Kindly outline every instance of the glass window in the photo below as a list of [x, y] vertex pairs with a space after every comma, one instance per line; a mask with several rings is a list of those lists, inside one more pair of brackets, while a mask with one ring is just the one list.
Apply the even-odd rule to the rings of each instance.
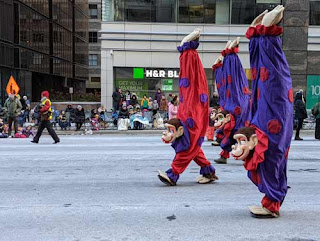
[[233, 24], [249, 24], [254, 20], [255, 16], [255, 1], [249, 0], [233, 0], [232, 3], [232, 12], [231, 17], [232, 15], [231, 22]]
[[184, 23], [206, 23], [225, 24], [229, 24], [229, 0], [201, 0], [203, 1], [195, 0], [179, 0], [179, 22]]
[[234, 24], [250, 24], [255, 18], [257, 16], [261, 13], [266, 9], [271, 10], [277, 6], [279, 4], [281, 4], [281, 0], [258, 0], [254, 1], [250, 0], [232, 0], [231, 16], [231, 23]]
[[89, 32], [89, 43], [97, 43], [98, 41], [98, 36], [97, 32]]
[[310, 0], [310, 25], [320, 25], [320, 1], [318, 0]]
[[152, 1], [151, 10], [151, 21], [154, 22], [176, 22], [175, 16], [175, 12], [176, 6], [175, 0], [159, 0], [155, 1]]
[[89, 4], [89, 15], [91, 19], [97, 19], [98, 17], [98, 9], [97, 4]]
[[101, 81], [100, 77], [91, 77], [91, 82], [101, 82]]
[[176, 22], [175, 14], [176, 10], [176, 0], [103, 0], [102, 3], [102, 17], [103, 21], [121, 21], [144, 22]]
[[97, 66], [98, 64], [98, 55], [96, 54], [90, 54], [89, 57], [89, 66]]

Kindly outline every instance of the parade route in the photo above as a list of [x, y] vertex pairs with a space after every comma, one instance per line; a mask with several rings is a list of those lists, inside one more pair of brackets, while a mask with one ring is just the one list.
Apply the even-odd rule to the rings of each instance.
[[[32, 144], [29, 139], [2, 139], [0, 143], [0, 241], [75, 241], [168, 240], [172, 241], [181, 240], [213, 240], [217, 241], [232, 240], [276, 240], [303, 241], [320, 240], [320, 141], [316, 141], [311, 133], [302, 136], [304, 141], [292, 141], [288, 167], [288, 184], [290, 188], [281, 210], [281, 218], [264, 220], [252, 218], [248, 210], [249, 205], [259, 205], [262, 195], [248, 178], [241, 161], [230, 160], [227, 165], [214, 164], [219, 181], [205, 185], [197, 184], [195, 180], [199, 173], [199, 168], [193, 162], [180, 178], [176, 187], [167, 187], [157, 179], [157, 170], [167, 171], [174, 156], [174, 151], [170, 146], [162, 143], [160, 139], [161, 135], [127, 135], [123, 134], [86, 136], [61, 136], [61, 143], [52, 146], [52, 139], [48, 136], [43, 136], [38, 144]], [[221, 148], [212, 146], [206, 140], [203, 145], [203, 150], [210, 161], [217, 157]]]

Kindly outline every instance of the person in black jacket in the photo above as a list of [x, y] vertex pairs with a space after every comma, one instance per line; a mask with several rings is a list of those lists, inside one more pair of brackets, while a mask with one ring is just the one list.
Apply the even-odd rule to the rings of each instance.
[[213, 94], [212, 98], [210, 100], [210, 107], [220, 106], [219, 105], [219, 97], [218, 92], [215, 91]]
[[130, 101], [130, 105], [134, 107], [135, 106], [138, 104], [137, 96], [134, 94], [133, 94]]
[[65, 110], [66, 113], [70, 112], [69, 113], [69, 118], [68, 122], [69, 120], [68, 124], [69, 126], [67, 127], [71, 127], [71, 123], [74, 123], [75, 121], [75, 110], [72, 106], [72, 105], [69, 104]]
[[129, 118], [129, 112], [126, 105], [122, 105], [122, 106], [119, 112], [118, 118], [122, 118], [125, 119]]
[[307, 118], [307, 114], [306, 107], [302, 99], [302, 93], [298, 92], [296, 94], [294, 102], [295, 118], [298, 119], [298, 125], [296, 131], [295, 140], [304, 140], [298, 135], [300, 135], [300, 131], [302, 127], [303, 123], [303, 120]]
[[121, 90], [120, 88], [116, 88], [116, 91], [114, 91], [112, 96], [113, 100], [113, 113], [114, 113], [119, 110], [121, 99], [122, 97]]
[[75, 116], [76, 130], [80, 130], [85, 120], [85, 115], [84, 110], [81, 105], [78, 105], [76, 110], [75, 111]]

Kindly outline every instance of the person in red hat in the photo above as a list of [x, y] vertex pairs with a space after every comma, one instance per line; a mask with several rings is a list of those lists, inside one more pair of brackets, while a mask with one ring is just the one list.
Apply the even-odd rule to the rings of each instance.
[[53, 129], [50, 120], [52, 119], [52, 115], [51, 102], [49, 98], [49, 92], [47, 91], [43, 91], [41, 94], [41, 106], [40, 113], [41, 119], [38, 130], [36, 135], [31, 142], [34, 143], [38, 143], [42, 133], [45, 128], [47, 128], [48, 131], [51, 136], [54, 140], [54, 143], [52, 144], [56, 144], [60, 142], [60, 141], [57, 135]]

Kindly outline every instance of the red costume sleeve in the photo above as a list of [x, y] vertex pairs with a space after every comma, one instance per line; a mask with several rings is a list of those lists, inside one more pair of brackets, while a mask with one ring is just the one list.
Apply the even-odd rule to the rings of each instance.
[[45, 112], [49, 110], [51, 106], [49, 101], [48, 100], [44, 103], [46, 104], [40, 109], [40, 112]]

